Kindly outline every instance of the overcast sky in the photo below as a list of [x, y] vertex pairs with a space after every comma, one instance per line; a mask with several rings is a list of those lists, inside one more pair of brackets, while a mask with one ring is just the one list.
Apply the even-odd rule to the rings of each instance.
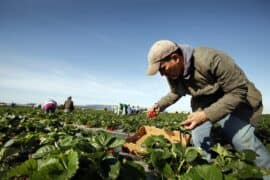
[[[102, 0], [0, 0], [0, 101], [22, 103], [41, 103], [52, 97], [61, 105], [68, 95], [73, 97], [75, 104], [117, 104], [121, 102], [133, 105], [150, 106], [169, 91], [166, 80], [158, 75], [152, 77], [146, 76], [147, 60], [147, 53], [153, 42], [162, 39], [167, 39], [182, 43], [189, 44], [194, 47], [206, 46], [222, 50], [231, 55], [245, 72], [250, 80], [262, 91], [265, 108], [263, 113], [270, 113], [269, 71], [270, 63], [270, 1], [264, 0], [213, 0], [195, 1], [135, 0], [131, 1], [123, 0], [106, 1]], [[169, 110], [190, 111], [190, 97], [185, 97], [169, 108]]]

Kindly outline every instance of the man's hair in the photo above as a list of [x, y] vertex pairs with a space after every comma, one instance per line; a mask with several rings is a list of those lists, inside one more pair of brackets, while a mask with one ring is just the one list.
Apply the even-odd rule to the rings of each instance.
[[181, 56], [183, 56], [182, 50], [179, 48], [173, 53], [176, 53], [180, 55]]
[[179, 48], [178, 49], [167, 56], [161, 60], [160, 59], [161, 63], [163, 61], [167, 61], [171, 59], [170, 56], [175, 53], [180, 54], [178, 55], [183, 56], [182, 50]]

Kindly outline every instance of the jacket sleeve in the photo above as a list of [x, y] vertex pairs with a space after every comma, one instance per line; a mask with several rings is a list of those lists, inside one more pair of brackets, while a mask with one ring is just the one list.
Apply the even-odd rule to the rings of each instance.
[[213, 57], [209, 62], [210, 72], [211, 75], [216, 81], [224, 93], [222, 97], [208, 107], [204, 109], [205, 112], [210, 121], [217, 121], [221, 119], [230, 113], [234, 111], [237, 107], [239, 105], [245, 101], [248, 89], [247, 86], [247, 79], [244, 73], [233, 61], [230, 57], [224, 54], [218, 54]]
[[168, 83], [170, 88], [170, 92], [159, 100], [156, 104], [158, 104], [160, 111], [162, 111], [166, 109], [169, 106], [173, 104], [178, 100], [180, 99], [180, 97], [186, 94], [185, 90], [180, 79], [175, 80], [167, 78]]

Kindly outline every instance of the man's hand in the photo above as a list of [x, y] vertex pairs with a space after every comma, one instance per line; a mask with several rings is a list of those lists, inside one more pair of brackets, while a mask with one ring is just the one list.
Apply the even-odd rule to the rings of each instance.
[[152, 118], [158, 115], [160, 111], [160, 109], [158, 105], [159, 104], [155, 104], [149, 108], [148, 107], [148, 111], [147, 114], [148, 118]]
[[157, 103], [155, 103], [155, 104], [150, 107], [149, 107], [147, 111], [150, 112], [154, 111], [158, 113], [159, 113], [160, 109]]
[[183, 125], [186, 130], [191, 130], [197, 126], [198, 125], [204, 122], [208, 119], [204, 111], [200, 111], [198, 112], [194, 112], [189, 114], [186, 120], [181, 123], [181, 125]]

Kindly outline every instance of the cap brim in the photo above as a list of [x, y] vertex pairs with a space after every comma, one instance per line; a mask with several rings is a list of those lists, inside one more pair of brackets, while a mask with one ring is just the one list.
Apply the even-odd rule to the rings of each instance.
[[160, 66], [160, 62], [158, 62], [154, 64], [150, 64], [148, 67], [146, 74], [149, 75], [155, 75], [158, 71]]

